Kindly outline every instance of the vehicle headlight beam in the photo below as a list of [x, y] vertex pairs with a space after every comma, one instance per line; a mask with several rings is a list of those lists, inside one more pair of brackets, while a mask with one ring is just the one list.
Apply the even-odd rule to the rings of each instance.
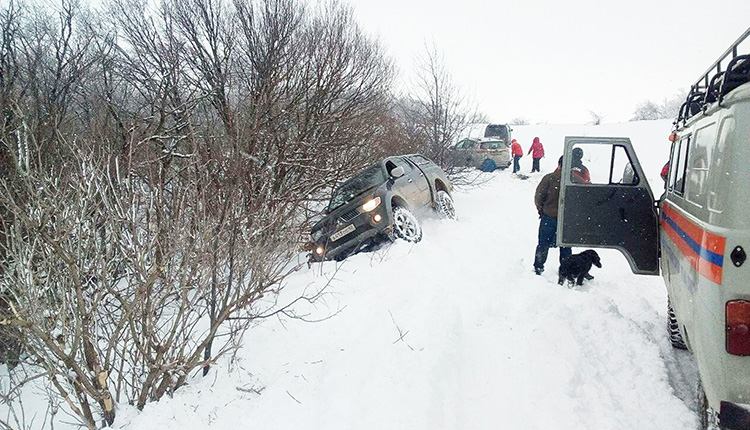
[[375, 209], [379, 206], [381, 202], [381, 198], [379, 196], [374, 198], [373, 198], [364, 203], [361, 208], [365, 212], [370, 212]]

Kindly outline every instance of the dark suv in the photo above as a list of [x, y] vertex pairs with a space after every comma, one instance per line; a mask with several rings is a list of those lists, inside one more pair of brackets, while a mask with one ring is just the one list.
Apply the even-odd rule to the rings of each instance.
[[394, 240], [398, 238], [415, 243], [422, 239], [422, 229], [415, 215], [432, 209], [445, 218], [455, 218], [455, 211], [450, 193], [453, 188], [443, 170], [430, 160], [419, 154], [388, 157], [366, 168], [360, 173], [340, 185], [333, 193], [324, 218], [313, 226], [311, 232], [311, 260], [318, 261], [332, 259], [341, 260], [352, 254], [384, 240]]

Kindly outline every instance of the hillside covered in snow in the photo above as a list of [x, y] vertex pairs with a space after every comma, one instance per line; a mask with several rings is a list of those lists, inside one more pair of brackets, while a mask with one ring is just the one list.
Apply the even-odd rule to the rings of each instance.
[[[613, 250], [601, 251], [603, 268], [591, 270], [596, 279], [574, 289], [557, 285], [557, 250], [551, 250], [546, 273], [536, 277], [532, 269], [538, 222], [533, 202], [534, 189], [543, 175], [554, 169], [565, 135], [625, 136], [631, 138], [655, 195], [660, 195], [659, 171], [669, 154], [670, 121], [653, 121], [595, 126], [561, 125], [515, 126], [512, 134], [526, 150], [535, 135], [544, 143], [548, 156], [542, 160], [542, 171], [523, 181], [507, 170], [484, 175], [482, 185], [454, 192], [458, 221], [425, 219], [423, 240], [415, 245], [399, 241], [375, 252], [358, 254], [344, 261], [316, 264], [291, 276], [278, 299], [279, 306], [300, 295], [303, 290], [323, 292], [314, 304], [297, 304], [293, 310], [307, 321], [285, 317], [262, 320], [246, 335], [237, 356], [214, 367], [207, 378], [196, 376], [172, 398], [148, 405], [142, 413], [121, 404], [117, 426], [124, 429], [231, 429], [248, 427], [282, 429], [494, 429], [681, 429], [694, 427], [696, 371], [689, 353], [671, 349], [666, 330], [666, 291], [660, 277], [633, 276], [623, 256]], [[522, 173], [530, 172], [531, 157], [522, 158]]]

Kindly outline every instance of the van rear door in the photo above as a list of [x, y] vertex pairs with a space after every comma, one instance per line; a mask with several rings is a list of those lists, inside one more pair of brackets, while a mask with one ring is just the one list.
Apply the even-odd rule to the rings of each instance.
[[[657, 208], [652, 193], [628, 138], [596, 137], [566, 137], [562, 171], [570, 173], [561, 175], [561, 188], [560, 193], [557, 237], [560, 246], [595, 247], [618, 249], [624, 254], [635, 274], [659, 275], [659, 237]], [[589, 182], [583, 179], [586, 175]]]

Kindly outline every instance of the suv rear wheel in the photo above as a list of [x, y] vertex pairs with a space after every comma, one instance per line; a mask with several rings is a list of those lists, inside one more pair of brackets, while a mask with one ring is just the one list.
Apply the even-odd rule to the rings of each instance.
[[396, 206], [393, 209], [393, 217], [394, 221], [393, 230], [394, 234], [399, 238], [408, 242], [417, 243], [422, 239], [422, 229], [417, 219], [406, 207]]
[[436, 210], [441, 217], [449, 219], [456, 219], [456, 214], [454, 204], [451, 196], [444, 190], [437, 191], [436, 200]]

